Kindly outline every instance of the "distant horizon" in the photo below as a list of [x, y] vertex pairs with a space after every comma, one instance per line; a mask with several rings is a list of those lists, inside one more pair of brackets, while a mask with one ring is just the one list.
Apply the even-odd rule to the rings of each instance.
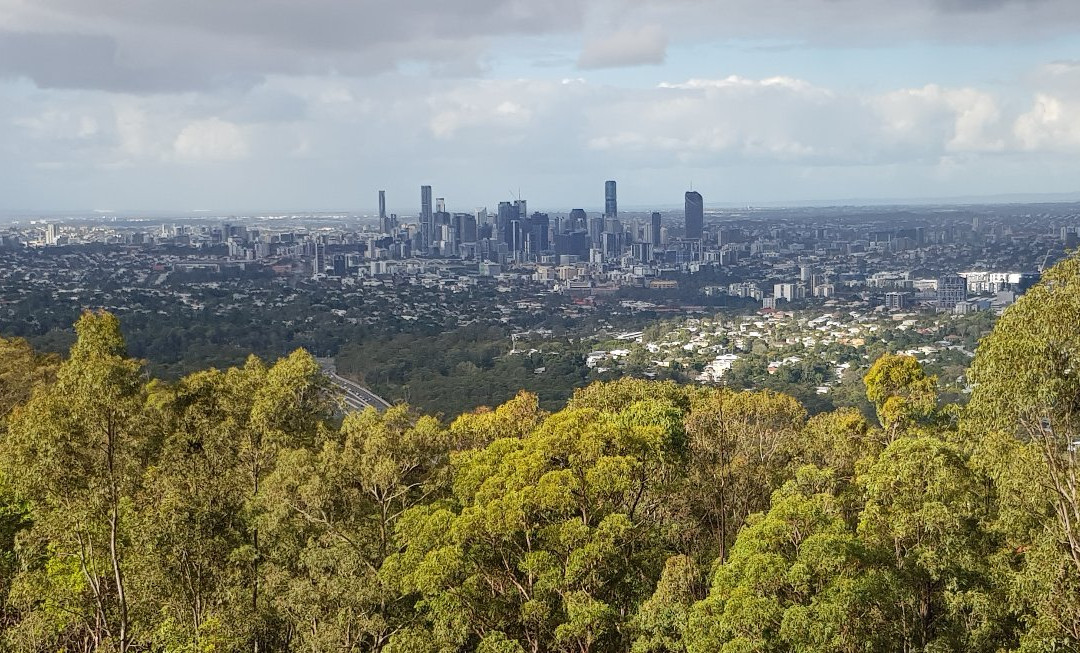
[[[1036, 204], [1061, 204], [1080, 203], [1080, 191], [1061, 193], [1007, 193], [977, 196], [962, 195], [941, 197], [881, 198], [866, 197], [840, 198], [815, 200], [809, 199], [787, 201], [779, 200], [747, 204], [731, 202], [712, 202], [705, 196], [705, 211], [769, 209], [845, 209], [903, 207], [954, 206], [998, 206]], [[311, 208], [286, 207], [282, 208], [132, 208], [112, 209], [90, 208], [52, 209], [0, 209], [0, 217], [11, 220], [19, 218], [34, 219], [51, 217], [88, 219], [94, 217], [105, 219], [111, 216], [127, 218], [196, 218], [257, 217], [261, 214], [277, 217], [283, 214], [344, 214], [357, 217], [374, 217], [378, 215], [377, 207], [356, 209], [339, 207]], [[682, 204], [620, 204], [620, 213], [667, 212], [683, 210]], [[551, 206], [535, 203], [525, 196], [530, 205], [528, 210], [559, 213], [581, 208], [590, 213], [603, 213], [604, 205], [571, 205]], [[419, 212], [418, 200], [417, 207], [411, 211], [387, 205], [387, 212], [409, 217]], [[485, 207], [481, 206], [462, 208], [447, 202], [447, 209], [453, 213], [467, 213]], [[485, 206], [492, 212], [498, 208], [496, 203]]]

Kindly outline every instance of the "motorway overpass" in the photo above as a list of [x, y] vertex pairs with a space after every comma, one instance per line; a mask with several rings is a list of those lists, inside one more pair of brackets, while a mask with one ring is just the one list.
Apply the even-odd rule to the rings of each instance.
[[343, 402], [352, 410], [361, 411], [369, 407], [373, 407], [381, 413], [391, 406], [390, 403], [356, 383], [337, 374], [332, 359], [318, 359], [323, 371], [330, 379], [343, 393]]

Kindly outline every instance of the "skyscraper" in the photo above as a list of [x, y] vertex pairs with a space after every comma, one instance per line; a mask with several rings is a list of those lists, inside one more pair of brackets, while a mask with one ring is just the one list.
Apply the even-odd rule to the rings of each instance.
[[571, 225], [569, 230], [572, 231], [583, 230], [588, 228], [588, 222], [587, 213], [582, 209], [573, 209], [568, 216]]
[[313, 276], [317, 276], [325, 274], [326, 266], [326, 260], [325, 245], [319, 242], [316, 242], [314, 248], [314, 254], [312, 262], [313, 266]]
[[695, 191], [687, 191], [685, 194], [685, 205], [684, 209], [686, 238], [693, 239], [701, 239], [703, 235], [703, 199], [701, 194]]
[[432, 188], [428, 185], [421, 185], [421, 204], [420, 225], [421, 247], [425, 249], [429, 248], [433, 241], [433, 219]]
[[651, 214], [651, 220], [650, 224], [648, 242], [655, 248], [661, 245], [661, 215], [658, 211]]
[[616, 181], [612, 180], [605, 181], [605, 217], [617, 218], [617, 202]]
[[386, 201], [385, 190], [378, 190], [379, 210], [379, 228], [382, 233], [390, 233], [392, 229], [391, 229], [386, 212]]
[[46, 245], [57, 245], [59, 240], [59, 227], [55, 224], [47, 224], [45, 232], [45, 241]]

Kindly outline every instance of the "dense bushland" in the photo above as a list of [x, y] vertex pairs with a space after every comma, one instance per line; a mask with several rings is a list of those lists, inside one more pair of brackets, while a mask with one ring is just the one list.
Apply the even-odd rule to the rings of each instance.
[[84, 313], [67, 359], [37, 355], [22, 340], [0, 340], [0, 576], [2, 645], [10, 651], [257, 651], [510, 652], [1065, 651], [1080, 646], [1080, 378], [1080, 259], [1070, 259], [1047, 273], [1044, 282], [1010, 309], [980, 346], [970, 374], [974, 394], [965, 408], [942, 403], [931, 378], [913, 358], [886, 355], [876, 362], [864, 380], [876, 421], [851, 408], [807, 418], [805, 407], [788, 395], [626, 380], [580, 388], [562, 411], [546, 413], [531, 393], [444, 423], [402, 407], [340, 416], [336, 395], [311, 357], [301, 350], [270, 365], [252, 357], [243, 367], [199, 372], [171, 384], [147, 378], [140, 362], [127, 358], [117, 319], [106, 313]]

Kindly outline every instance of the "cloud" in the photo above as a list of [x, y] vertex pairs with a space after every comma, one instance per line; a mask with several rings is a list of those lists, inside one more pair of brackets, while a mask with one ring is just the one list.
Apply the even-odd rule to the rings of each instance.
[[734, 39], [796, 48], [860, 46], [873, 47], [922, 42], [991, 44], [1029, 42], [1076, 33], [1080, 26], [1080, 2], [1069, 0], [798, 0], [545, 0], [360, 0], [93, 0], [0, 0], [0, 77], [23, 77], [46, 89], [89, 89], [142, 94], [254, 89], [273, 76], [370, 78], [420, 65], [434, 76], [483, 77], [489, 63], [512, 49], [529, 48], [533, 61], [554, 61], [569, 69], [574, 61], [561, 43], [584, 39], [576, 66], [589, 69], [664, 63], [669, 47]]
[[248, 153], [248, 144], [242, 129], [235, 124], [215, 118], [193, 122], [185, 126], [176, 137], [174, 144], [175, 153], [182, 160], [196, 162], [236, 161], [245, 158]]
[[649, 26], [637, 29], [627, 29], [588, 42], [578, 58], [577, 65], [579, 69], [593, 69], [662, 64], [666, 58], [667, 39], [663, 31], [658, 26]]
[[584, 8], [578, 0], [460, 0], [450, 3], [421, 0], [230, 0], [226, 3], [215, 0], [143, 0], [134, 4], [125, 0], [35, 0], [34, 4], [13, 0], [0, 0], [0, 22], [7, 30], [0, 33], [0, 76], [25, 76], [43, 88], [92, 88], [113, 91], [152, 93], [231, 87], [253, 88], [270, 75], [328, 75], [369, 76], [392, 71], [409, 62], [421, 62], [442, 75], [475, 75], [488, 43], [536, 35], [574, 32], [581, 28]]
[[1030, 110], [1021, 115], [1016, 121], [1014, 129], [1015, 135], [1023, 149], [1031, 151], [1047, 150], [1051, 151], [1080, 152], [1080, 101], [1064, 99], [1040, 92], [1036, 97]]

